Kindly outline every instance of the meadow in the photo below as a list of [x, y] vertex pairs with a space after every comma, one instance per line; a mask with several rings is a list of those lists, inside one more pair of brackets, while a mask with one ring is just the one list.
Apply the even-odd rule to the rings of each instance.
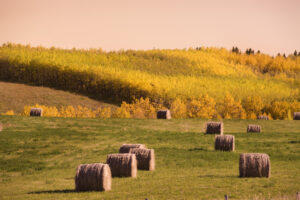
[[[205, 120], [199, 119], [176, 119], [168, 120], [146, 119], [88, 119], [44, 117], [40, 118], [16, 116], [0, 116], [0, 121], [5, 126], [0, 135], [0, 199], [6, 200], [11, 199], [63, 199], [146, 199], [152, 200], [169, 199], [224, 199], [224, 195], [228, 194], [230, 199], [295, 199], [300, 187], [300, 121], [267, 120], [224, 120], [224, 133], [235, 135], [236, 139], [236, 152], [226, 152], [214, 151], [214, 135], [204, 135]], [[118, 148], [124, 143], [142, 143], [155, 150], [156, 158], [156, 170], [152, 172], [144, 171], [138, 171], [137, 179], [125, 178], [113, 178], [112, 190], [107, 192], [82, 192], [78, 193], [74, 191], [74, 178], [77, 165], [83, 163], [106, 162], [106, 154], [118, 152]], [[239, 178], [238, 165], [240, 153], [251, 153], [253, 152], [266, 153], [270, 155], [271, 165], [271, 178]], [[247, 124], [258, 124], [262, 126], [262, 134], [246, 133]]]

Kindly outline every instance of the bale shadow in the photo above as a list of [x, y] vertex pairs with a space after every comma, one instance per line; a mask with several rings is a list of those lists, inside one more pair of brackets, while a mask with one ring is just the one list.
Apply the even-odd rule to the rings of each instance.
[[188, 151], [199, 151], [212, 152], [212, 151], [207, 149], [201, 148], [191, 148], [193, 149], [188, 149]]
[[196, 177], [200, 178], [239, 178], [239, 176], [237, 175], [201, 175]]
[[287, 143], [294, 144], [300, 143], [300, 139], [299, 141], [291, 140], [293, 141], [290, 141]]
[[79, 192], [73, 189], [65, 189], [63, 190], [49, 190], [35, 191], [27, 193], [28, 194], [47, 194], [45, 193], [52, 194], [67, 193], [77, 193]]

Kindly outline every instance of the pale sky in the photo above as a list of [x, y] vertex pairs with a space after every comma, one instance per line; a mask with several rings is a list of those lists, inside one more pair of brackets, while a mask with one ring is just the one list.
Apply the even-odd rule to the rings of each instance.
[[150, 49], [157, 48], [164, 49], [185, 48], [202, 46], [213, 47], [224, 47], [230, 50], [232, 46], [237, 46], [244, 50], [249, 47], [271, 54], [284, 53], [293, 53], [296, 48], [300, 52], [300, 0], [0, 0], [0, 44], [7, 42], [26, 44], [34, 46], [42, 45], [46, 47], [77, 48], [100, 48], [104, 50], [135, 49]]

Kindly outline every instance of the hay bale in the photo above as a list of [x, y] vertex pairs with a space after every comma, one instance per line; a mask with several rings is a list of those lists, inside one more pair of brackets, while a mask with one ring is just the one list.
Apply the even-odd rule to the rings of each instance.
[[131, 177], [135, 178], [137, 175], [137, 162], [135, 154], [131, 154], [127, 153], [125, 154], [111, 154], [107, 155], [107, 163], [110, 167], [112, 173], [112, 177]]
[[235, 143], [234, 138], [236, 138], [232, 135], [215, 135], [215, 150], [230, 151], [234, 151], [235, 149]]
[[270, 177], [270, 171], [271, 169], [269, 156], [267, 154], [253, 153], [247, 153], [243, 154], [240, 154], [239, 167], [240, 177]]
[[77, 167], [75, 179], [75, 190], [78, 191], [89, 191], [93, 190], [100, 191], [104, 191], [111, 190], [111, 184], [112, 180], [111, 171], [109, 165], [100, 163], [96, 163], [92, 164], [81, 164]]
[[260, 120], [269, 120], [269, 117], [264, 115], [259, 115], [261, 116], [257, 116], [257, 119]]
[[130, 149], [129, 153], [135, 154], [136, 156], [137, 161], [137, 165], [138, 169], [145, 170], [154, 171], [155, 169], [155, 158], [154, 149], [137, 148], [134, 148]]
[[0, 123], [0, 133], [3, 129], [3, 125], [4, 124]]
[[258, 125], [249, 124], [247, 128], [247, 132], [256, 132], [260, 133], [261, 131], [261, 127], [262, 126]]
[[124, 144], [120, 147], [119, 152], [120, 153], [129, 153], [129, 150], [133, 148], [145, 148], [147, 147], [143, 144]]
[[43, 109], [41, 108], [31, 108], [30, 112], [30, 116], [40, 116], [41, 117], [43, 113]]
[[294, 112], [293, 119], [296, 120], [300, 120], [300, 112]]
[[171, 119], [171, 114], [170, 110], [158, 110], [157, 115], [157, 119]]
[[222, 135], [223, 133], [223, 122], [207, 122], [206, 125], [206, 134], [218, 134]]

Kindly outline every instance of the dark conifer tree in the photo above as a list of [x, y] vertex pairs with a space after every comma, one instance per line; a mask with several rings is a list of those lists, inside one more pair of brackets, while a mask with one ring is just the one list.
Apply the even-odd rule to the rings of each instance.
[[235, 47], [233, 45], [232, 50], [232, 52], [235, 53]]
[[246, 49], [245, 53], [248, 55], [249, 55], [249, 49]]

